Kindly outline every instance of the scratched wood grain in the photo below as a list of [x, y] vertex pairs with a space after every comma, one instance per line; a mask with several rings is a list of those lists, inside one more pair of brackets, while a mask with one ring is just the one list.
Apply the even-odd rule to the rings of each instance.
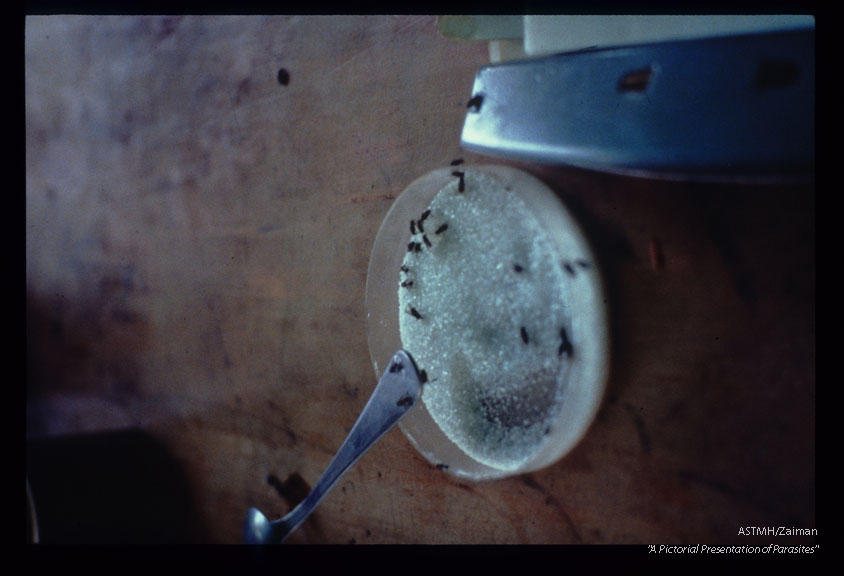
[[[434, 17], [61, 17], [27, 17], [25, 30], [26, 162], [27, 433], [29, 441], [117, 429], [141, 430], [161, 443], [181, 468], [206, 542], [237, 543], [245, 510], [254, 504], [272, 515], [284, 514], [315, 482], [354, 422], [375, 383], [365, 337], [364, 292], [370, 248], [391, 202], [412, 180], [461, 156], [471, 163], [490, 161], [459, 149], [459, 134], [476, 69], [489, 61], [486, 45], [441, 38]], [[573, 453], [557, 464], [529, 475], [482, 484], [459, 483], [427, 463], [395, 429], [352, 468], [290, 543], [755, 543], [737, 532], [745, 525], [815, 526], [815, 340], [814, 183], [706, 184], [624, 177], [567, 169], [522, 165], [551, 184], [587, 229], [607, 281], [614, 349], [608, 394], [594, 426]]]

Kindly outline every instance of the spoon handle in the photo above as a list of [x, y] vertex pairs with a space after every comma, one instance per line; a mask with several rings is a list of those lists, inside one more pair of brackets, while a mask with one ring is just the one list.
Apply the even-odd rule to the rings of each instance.
[[284, 517], [281, 521], [285, 529], [283, 534], [278, 534], [279, 541], [283, 541], [289, 533], [302, 523], [334, 485], [350, 467], [415, 405], [421, 393], [422, 381], [413, 360], [407, 352], [400, 350], [394, 355], [359, 417], [337, 453], [307, 497]]

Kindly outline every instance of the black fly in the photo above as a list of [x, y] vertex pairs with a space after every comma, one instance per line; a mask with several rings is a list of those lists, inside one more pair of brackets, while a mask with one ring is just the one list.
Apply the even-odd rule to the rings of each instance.
[[436, 229], [434, 233], [438, 235], [442, 233], [447, 230], [448, 226], [448, 224], [444, 223]]
[[481, 105], [483, 101], [483, 94], [477, 94], [470, 99], [467, 104], [467, 108], [474, 108], [474, 111], [477, 112], [480, 110]]
[[521, 327], [520, 332], [521, 338], [522, 340], [526, 345], [529, 341], [529, 339], [527, 331], [525, 327]]
[[561, 327], [560, 331], [561, 343], [558, 349], [558, 356], [563, 354], [565, 352], [570, 358], [573, 354], [573, 348], [571, 343], [568, 339], [566, 331], [564, 327]]
[[465, 173], [461, 171], [453, 171], [452, 174], [454, 176], [459, 177], [458, 192], [464, 192], [465, 188], [465, 181], [464, 179]]
[[409, 307], [409, 312], [413, 317], [421, 320], [423, 318], [421, 314], [413, 307]]

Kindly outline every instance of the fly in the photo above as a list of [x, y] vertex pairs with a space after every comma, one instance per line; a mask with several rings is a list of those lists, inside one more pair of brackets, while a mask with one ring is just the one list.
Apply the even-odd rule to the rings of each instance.
[[561, 327], [560, 331], [561, 343], [558, 349], [558, 356], [563, 354], [565, 352], [570, 358], [573, 354], [573, 348], [571, 342], [568, 340], [567, 333], [564, 327]]
[[467, 108], [473, 108], [475, 112], [479, 111], [483, 101], [483, 94], [476, 94], [470, 98], [470, 99], [467, 103]]
[[465, 181], [464, 179], [465, 173], [461, 171], [454, 171], [453, 170], [452, 175], [457, 177], [459, 178], [458, 191], [459, 192], [464, 192], [465, 188]]

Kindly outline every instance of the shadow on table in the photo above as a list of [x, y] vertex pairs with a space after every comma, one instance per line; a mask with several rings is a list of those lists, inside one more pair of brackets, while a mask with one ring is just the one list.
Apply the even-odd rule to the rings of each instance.
[[180, 468], [158, 441], [142, 431], [126, 430], [34, 439], [27, 440], [27, 478], [31, 488], [40, 544], [179, 544], [202, 543], [207, 540], [194, 508], [187, 484]]

